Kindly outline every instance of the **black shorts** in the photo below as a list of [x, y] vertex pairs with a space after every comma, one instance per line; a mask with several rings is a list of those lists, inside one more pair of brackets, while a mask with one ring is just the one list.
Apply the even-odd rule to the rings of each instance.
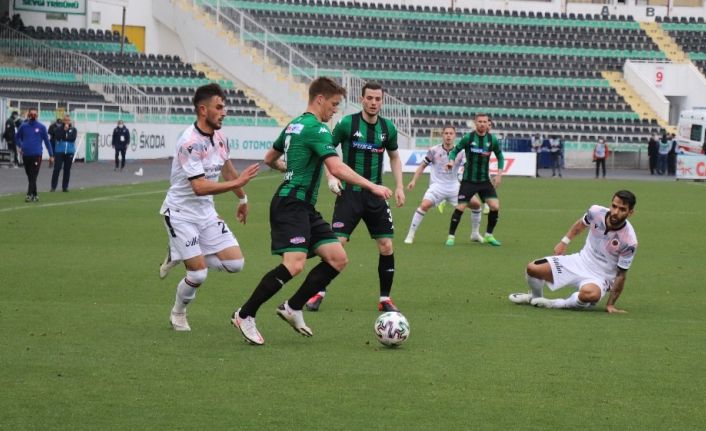
[[271, 248], [272, 254], [281, 255], [286, 252], [306, 252], [308, 257], [314, 257], [316, 248], [327, 243], [337, 243], [338, 239], [334, 234], [329, 223], [324, 220], [319, 212], [315, 210], [314, 206], [308, 203], [292, 197], [286, 197], [274, 196], [271, 202], [270, 211], [271, 241]]
[[365, 223], [371, 238], [375, 239], [387, 237], [392, 238], [394, 235], [394, 229], [391, 210], [386, 200], [376, 196], [365, 190], [359, 191], [347, 190], [343, 190], [341, 196], [337, 197], [335, 204], [332, 220], [332, 226], [336, 236], [350, 238], [353, 231], [362, 218]]
[[477, 193], [483, 202], [489, 199], [493, 199], [497, 198], [496, 190], [490, 181], [480, 182], [474, 182], [462, 181], [460, 185], [458, 197], [458, 202], [469, 203], [472, 197]]

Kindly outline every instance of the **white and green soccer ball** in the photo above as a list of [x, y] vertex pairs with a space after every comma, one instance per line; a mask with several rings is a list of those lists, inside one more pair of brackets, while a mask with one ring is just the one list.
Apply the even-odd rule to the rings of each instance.
[[403, 343], [409, 337], [410, 331], [410, 325], [404, 315], [398, 312], [387, 312], [380, 315], [376, 320], [374, 326], [374, 333], [381, 344], [390, 347], [395, 347]]

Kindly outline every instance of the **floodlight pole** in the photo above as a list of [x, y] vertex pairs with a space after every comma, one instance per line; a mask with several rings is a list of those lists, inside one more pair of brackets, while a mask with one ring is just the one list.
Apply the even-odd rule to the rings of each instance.
[[120, 55], [122, 56], [124, 51], [125, 33], [126, 12], [126, 8], [124, 5], [122, 8], [122, 15], [121, 34]]

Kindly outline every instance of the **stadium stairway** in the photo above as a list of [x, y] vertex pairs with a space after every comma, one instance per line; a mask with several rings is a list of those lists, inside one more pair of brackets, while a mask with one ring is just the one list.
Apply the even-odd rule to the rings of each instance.
[[630, 105], [631, 109], [639, 115], [641, 119], [654, 120], [664, 129], [671, 133], [676, 133], [676, 127], [668, 124], [667, 120], [660, 117], [639, 95], [629, 84], [625, 79], [622, 72], [612, 71], [603, 71], [602, 75], [625, 101]]
[[681, 63], [688, 62], [689, 58], [679, 45], [662, 27], [658, 22], [640, 22], [640, 26], [645, 32], [654, 42], [669, 60], [676, 63]]
[[264, 60], [266, 56], [251, 44], [239, 39], [235, 23], [222, 17], [218, 21], [215, 16], [209, 13], [213, 9], [205, 9], [191, 1], [179, 0], [155, 0], [153, 7], [154, 18], [175, 34], [181, 40], [186, 52], [192, 56], [189, 61], [206, 59], [217, 70], [235, 82], [247, 82], [261, 96], [258, 105], [278, 106], [289, 117], [299, 114], [306, 101], [304, 85], [296, 81], [293, 76], [285, 73], [282, 67], [270, 64]]

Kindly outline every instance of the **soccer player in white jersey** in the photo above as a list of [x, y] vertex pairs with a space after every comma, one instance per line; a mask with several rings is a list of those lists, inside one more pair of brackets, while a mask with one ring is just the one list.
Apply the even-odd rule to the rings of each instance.
[[[177, 285], [175, 302], [170, 315], [171, 326], [177, 331], [191, 331], [186, 316], [186, 307], [196, 296], [197, 288], [205, 282], [209, 268], [232, 273], [242, 271], [244, 258], [238, 243], [224, 220], [220, 218], [215, 209], [212, 195], [233, 191], [239, 200], [236, 211], [237, 220], [245, 225], [248, 213], [247, 196], [242, 188], [256, 175], [259, 167], [257, 163], [250, 165], [238, 175], [229, 158], [229, 149], [226, 137], [219, 131], [226, 113], [224, 92], [217, 84], [213, 83], [197, 88], [193, 99], [197, 120], [182, 133], [177, 143], [171, 171], [171, 184], [159, 213], [164, 217], [169, 243], [168, 254], [160, 268], [160, 278], [164, 279], [172, 268], [183, 262], [186, 268], [186, 275]], [[220, 174], [225, 182], [218, 182]]]
[[[628, 190], [622, 190], [615, 193], [609, 208], [596, 205], [591, 206], [582, 218], [575, 222], [568, 232], [554, 248], [555, 255], [530, 262], [526, 270], [526, 277], [530, 293], [514, 293], [509, 296], [510, 301], [519, 304], [528, 304], [545, 308], [585, 309], [594, 306], [609, 292], [605, 310], [610, 313], [624, 313], [625, 311], [614, 307], [624, 288], [627, 272], [633, 260], [638, 244], [636, 235], [631, 223], [627, 220], [633, 213], [636, 202], [636, 196]], [[543, 297], [543, 286], [546, 282], [552, 291], [567, 286], [579, 289], [566, 299], [548, 299]], [[565, 255], [568, 243], [587, 228], [589, 229], [585, 244], [579, 253]]]
[[[406, 244], [412, 244], [417, 230], [428, 210], [435, 206], [442, 208], [443, 204], [447, 202], [454, 206], [458, 206], [459, 176], [459, 169], [464, 166], [465, 159], [463, 155], [457, 158], [451, 170], [447, 170], [448, 154], [455, 145], [456, 131], [454, 125], [446, 124], [442, 132], [442, 144], [431, 147], [416, 170], [412, 179], [407, 186], [408, 191], [413, 191], [418, 179], [426, 167], [431, 165], [430, 184], [413, 216], [409, 230], [404, 242]], [[472, 228], [471, 241], [484, 242], [479, 232], [481, 221], [481, 202], [475, 195], [470, 202]]]

